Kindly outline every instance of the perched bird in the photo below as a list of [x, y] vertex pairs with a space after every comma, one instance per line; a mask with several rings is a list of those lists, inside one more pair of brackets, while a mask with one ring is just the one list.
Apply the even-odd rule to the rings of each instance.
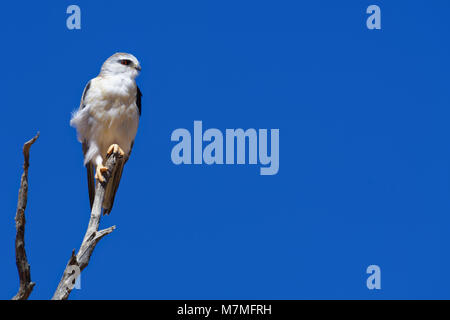
[[107, 155], [118, 151], [124, 158], [118, 168], [112, 173], [105, 191], [105, 197], [103, 203], [103, 213], [107, 215], [111, 212], [114, 200], [119, 184], [124, 166], [130, 155], [137, 131], [141, 110], [141, 93], [135, 82], [136, 78], [141, 70], [140, 64], [136, 57], [127, 53], [115, 53], [104, 62], [99, 75], [88, 82], [83, 92], [79, 109], [72, 116], [70, 125], [76, 128], [78, 139], [82, 144], [85, 165], [87, 169], [88, 188], [91, 208], [95, 197], [95, 183], [94, 178], [104, 183], [104, 174], [107, 170], [104, 162]]

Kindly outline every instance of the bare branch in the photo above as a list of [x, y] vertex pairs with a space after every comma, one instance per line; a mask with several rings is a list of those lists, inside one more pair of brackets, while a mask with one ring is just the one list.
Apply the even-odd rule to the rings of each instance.
[[11, 300], [27, 300], [35, 285], [35, 283], [31, 282], [30, 267], [27, 258], [25, 248], [25, 242], [24, 238], [25, 234], [25, 211], [27, 204], [28, 182], [29, 154], [31, 146], [39, 137], [39, 131], [35, 137], [24, 144], [23, 149], [24, 160], [23, 169], [24, 171], [21, 178], [16, 214], [15, 218], [16, 226], [16, 238], [15, 242], [16, 258], [16, 263], [19, 275], [20, 285], [18, 292]]
[[95, 196], [91, 212], [89, 224], [83, 240], [77, 254], [73, 251], [68, 263], [65, 269], [61, 280], [51, 300], [66, 300], [72, 291], [76, 279], [74, 275], [74, 268], [79, 268], [79, 273], [88, 265], [91, 256], [98, 242], [106, 235], [111, 233], [115, 229], [115, 225], [106, 229], [98, 231], [102, 210], [102, 205], [105, 194], [105, 190], [111, 174], [124, 158], [118, 153], [113, 153], [107, 158], [106, 165], [108, 172], [103, 183], [98, 182], [96, 188]]

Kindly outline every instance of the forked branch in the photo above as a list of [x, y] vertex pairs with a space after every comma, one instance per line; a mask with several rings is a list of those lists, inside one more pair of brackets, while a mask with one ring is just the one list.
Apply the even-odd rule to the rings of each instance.
[[51, 300], [66, 300], [74, 287], [76, 278], [88, 264], [91, 256], [98, 242], [106, 235], [112, 232], [116, 228], [114, 226], [98, 231], [102, 210], [102, 204], [104, 199], [106, 186], [112, 173], [120, 163], [122, 161], [124, 161], [123, 157], [118, 153], [113, 153], [107, 158], [106, 165], [108, 172], [103, 183], [97, 182], [94, 201], [92, 207], [90, 219], [87, 230], [81, 245], [76, 255], [74, 249], [65, 269], [61, 280]]

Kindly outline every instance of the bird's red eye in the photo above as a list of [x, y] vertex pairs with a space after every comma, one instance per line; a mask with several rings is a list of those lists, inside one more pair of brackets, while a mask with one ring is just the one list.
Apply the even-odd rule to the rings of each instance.
[[132, 62], [130, 60], [124, 59], [119, 61], [121, 62], [120, 63], [123, 65], [128, 65]]

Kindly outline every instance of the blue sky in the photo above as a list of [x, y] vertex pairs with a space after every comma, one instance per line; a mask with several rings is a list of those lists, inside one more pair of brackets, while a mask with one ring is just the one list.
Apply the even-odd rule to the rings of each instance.
[[[143, 94], [141, 120], [132, 156], [125, 169], [112, 214], [102, 220], [102, 228], [117, 224], [117, 229], [98, 244], [89, 266], [82, 273], [81, 290], [73, 290], [70, 299], [387, 299], [450, 298], [450, 146], [450, 90], [449, 1], [320, 1], [69, 1], [5, 2], [0, 14], [2, 77], [2, 174], [0, 210], [0, 299], [10, 299], [19, 288], [14, 253], [14, 218], [22, 161], [21, 146], [39, 130], [42, 136], [32, 148], [26, 242], [32, 278], [37, 284], [30, 299], [50, 299], [73, 249], [79, 247], [89, 219], [89, 204], [81, 148], [69, 123], [71, 112], [77, 108], [86, 82], [97, 75], [104, 60], [117, 51], [131, 52], [141, 61], [142, 72], [137, 81]], [[171, 132], [179, 127], [193, 130], [193, 120], [203, 120], [203, 128], [280, 128], [280, 170], [276, 176], [260, 176], [258, 165], [174, 165], [171, 160]], [[382, 290], [372, 292], [366, 288], [366, 268], [373, 263], [381, 267]], [[365, 9], [373, 3], [381, 6], [382, 30], [367, 30]], [[81, 6], [82, 30], [66, 29], [66, 9], [71, 3]]]

